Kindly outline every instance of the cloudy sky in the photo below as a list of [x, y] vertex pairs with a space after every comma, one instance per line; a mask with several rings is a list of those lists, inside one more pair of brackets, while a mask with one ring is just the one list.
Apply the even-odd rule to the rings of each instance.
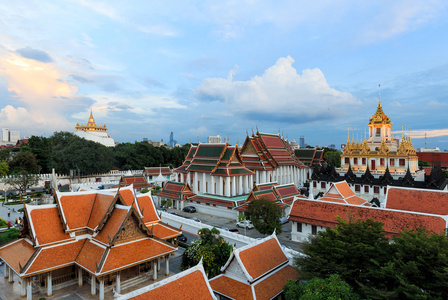
[[304, 136], [309, 145], [343, 144], [347, 138], [347, 127], [360, 129], [359, 135], [376, 109], [378, 101], [378, 84], [381, 84], [381, 101], [385, 112], [393, 122], [393, 129], [399, 137], [403, 123], [411, 129], [414, 147], [424, 146], [426, 133], [427, 146], [448, 149], [448, 14], [446, 1], [228, 1], [47, 1], [0, 1], [0, 126], [20, 131], [22, 135], [50, 135], [55, 131], [73, 131], [77, 122], [86, 123], [92, 107], [97, 124], [106, 124], [112, 137], [119, 142], [132, 142], [145, 138], [168, 142], [171, 130], [179, 143], [205, 141], [208, 135], [219, 135], [230, 139], [231, 144], [243, 142], [247, 132], [258, 129], [262, 132], [282, 134], [290, 140]]

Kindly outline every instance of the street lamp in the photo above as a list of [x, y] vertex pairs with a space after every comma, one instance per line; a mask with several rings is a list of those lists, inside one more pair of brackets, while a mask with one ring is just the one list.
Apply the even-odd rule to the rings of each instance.
[[4, 203], [6, 203], [6, 188], [3, 188], [3, 189], [5, 196]]

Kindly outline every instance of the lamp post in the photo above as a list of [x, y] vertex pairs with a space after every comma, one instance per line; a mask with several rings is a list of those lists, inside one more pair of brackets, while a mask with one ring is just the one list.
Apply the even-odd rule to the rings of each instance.
[[7, 200], [5, 199], [7, 199], [6, 196], [6, 188], [3, 188], [3, 189], [5, 196], [4, 202], [5, 204]]

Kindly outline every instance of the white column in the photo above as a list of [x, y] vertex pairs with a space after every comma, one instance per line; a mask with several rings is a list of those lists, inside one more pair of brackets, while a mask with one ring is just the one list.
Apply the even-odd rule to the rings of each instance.
[[184, 181], [184, 174], [183, 173], [179, 173], [180, 175], [180, 182], [183, 183]]
[[225, 177], [225, 196], [229, 197], [231, 196], [230, 191], [230, 177]]
[[166, 255], [165, 258], [165, 275], [168, 276], [170, 272], [169, 271], [169, 255]]
[[80, 288], [83, 284], [82, 272], [82, 268], [80, 267], [78, 267], [78, 285]]
[[239, 176], [238, 179], [239, 184], [238, 187], [238, 194], [241, 195], [244, 193], [243, 188], [243, 176]]
[[198, 188], [198, 177], [197, 172], [194, 172], [193, 177], [193, 189], [194, 193], [198, 194], [199, 193]]
[[201, 187], [202, 193], [206, 193], [207, 184], [206, 177], [206, 173], [203, 173]]
[[8, 265], [5, 264], [4, 271], [4, 278], [8, 278], [9, 276], [9, 269]]
[[187, 174], [187, 178], [186, 179], [187, 183], [191, 186], [191, 176], [189, 171]]
[[50, 270], [47, 274], [47, 295], [48, 297], [52, 296], [52, 273]]
[[217, 194], [223, 196], [225, 195], [224, 190], [223, 183], [224, 179], [220, 177], [218, 177], [219, 184], [218, 185], [218, 190]]
[[91, 295], [94, 296], [96, 295], [96, 277], [92, 275], [91, 278]]
[[250, 183], [249, 181], [249, 186], [248, 190], [252, 190], [254, 185], [254, 175], [250, 175], [249, 179]]
[[26, 295], [26, 280], [27, 282], [26, 278], [22, 278], [21, 281], [21, 298], [24, 298]]
[[159, 256], [157, 259], [157, 271], [159, 272], [161, 268], [161, 259]]
[[216, 195], [215, 184], [215, 176], [211, 175], [210, 174], [211, 180], [211, 187], [209, 189], [209, 193], [215, 195]]
[[236, 188], [237, 186], [236, 177], [232, 177], [231, 179], [232, 183], [232, 188], [231, 195], [232, 197], [236, 196]]
[[12, 283], [14, 282], [13, 277], [13, 272], [12, 268], [9, 268], [8, 281], [8, 283]]
[[31, 278], [28, 278], [26, 281], [26, 287], [27, 291], [26, 292], [27, 300], [32, 300], [32, 283]]
[[153, 281], [157, 281], [157, 264], [155, 260], [152, 261], [153, 273]]
[[263, 171], [263, 179], [264, 183], [268, 182], [267, 175], [267, 171]]
[[121, 277], [120, 279], [121, 275], [120, 272], [121, 271], [117, 272], [116, 279], [116, 292], [119, 293], [121, 292]]
[[249, 175], [245, 175], [244, 178], [244, 193], [247, 194], [249, 193]]
[[101, 277], [99, 280], [99, 300], [104, 300], [104, 277]]

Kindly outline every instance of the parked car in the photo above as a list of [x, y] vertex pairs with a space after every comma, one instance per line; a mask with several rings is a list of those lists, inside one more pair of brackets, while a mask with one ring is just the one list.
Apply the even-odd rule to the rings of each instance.
[[178, 237], [178, 241], [185, 242], [187, 242], [187, 237], [183, 234], [182, 234]]
[[193, 206], [187, 206], [183, 208], [183, 211], [186, 212], [192, 213], [196, 212], [196, 208]]
[[283, 224], [288, 223], [289, 222], [288, 218], [284, 217], [280, 217], [282, 218], [279, 218], [280, 223]]
[[195, 217], [190, 217], [192, 218], [188, 218], [190, 219], [197, 222], [201, 222], [201, 220], [199, 218]]
[[245, 220], [241, 221], [238, 221], [236, 224], [236, 226], [249, 229], [255, 228], [254, 227], [251, 221], [249, 220]]
[[164, 208], [158, 208], [157, 210], [165, 212], [168, 211]]
[[235, 228], [233, 229], [229, 229], [228, 231], [235, 233], [240, 234], [239, 230]]
[[175, 215], [177, 215], [179, 214], [175, 211], [167, 211], [167, 213]]

